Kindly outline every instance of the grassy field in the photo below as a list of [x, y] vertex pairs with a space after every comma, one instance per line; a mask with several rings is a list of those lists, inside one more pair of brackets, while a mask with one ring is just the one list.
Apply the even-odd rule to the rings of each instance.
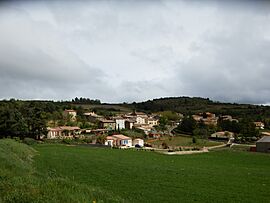
[[22, 143], [18, 143], [13, 140], [5, 139], [7, 140], [0, 140], [0, 202], [20, 203], [41, 202], [46, 202], [50, 203], [59, 202], [92, 202], [96, 200], [98, 202], [123, 202], [123, 200], [117, 197], [117, 195], [109, 193], [108, 192], [97, 187], [94, 187], [89, 184], [83, 184], [73, 180], [70, 175], [66, 177], [61, 177], [55, 173], [53, 168], [47, 170], [46, 172], [40, 171], [33, 165], [33, 157], [38, 156], [38, 152], [32, 148]]
[[226, 150], [194, 155], [169, 156], [152, 152], [112, 149], [81, 147], [51, 144], [39, 144], [33, 146], [34, 150], [30, 147], [11, 140], [0, 140], [0, 202], [92, 202], [96, 200], [100, 202], [223, 202], [269, 202], [270, 195], [269, 191], [270, 181], [270, 155], [240, 151]]
[[148, 140], [149, 144], [150, 144], [155, 147], [161, 147], [162, 143], [164, 142], [169, 146], [174, 147], [178, 147], [183, 146], [183, 147], [187, 146], [194, 147], [201, 147], [205, 146], [206, 147], [219, 145], [224, 143], [220, 142], [209, 141], [204, 139], [197, 139], [197, 141], [196, 143], [192, 143], [192, 137], [182, 136], [177, 136], [175, 137], [163, 137], [159, 139], [153, 140]]
[[38, 151], [39, 155], [35, 157], [35, 167], [43, 174], [49, 177], [52, 173], [55, 177], [67, 178], [71, 181], [80, 184], [86, 185], [108, 191], [122, 198], [126, 202], [254, 202], [268, 202], [270, 197], [269, 189], [270, 175], [270, 156], [266, 154], [250, 153], [248, 152], [220, 151], [197, 155], [179, 156], [169, 156], [157, 154], [153, 152], [135, 151], [111, 149], [101, 149], [82, 147], [75, 147], [59, 145], [38, 145], [34, 147]]

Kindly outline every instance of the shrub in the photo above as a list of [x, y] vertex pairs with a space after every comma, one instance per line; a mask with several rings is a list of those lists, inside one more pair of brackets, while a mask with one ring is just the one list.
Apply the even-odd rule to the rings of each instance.
[[195, 143], [193, 144], [197, 143], [197, 139], [194, 135], [192, 138], [192, 143]]
[[61, 141], [65, 144], [71, 144], [72, 142], [72, 140], [70, 139], [64, 139]]
[[162, 145], [163, 149], [167, 149], [168, 147], [167, 143], [165, 142], [163, 142]]
[[35, 139], [31, 138], [24, 138], [23, 143], [27, 144], [28, 145], [32, 145], [37, 144], [37, 141]]

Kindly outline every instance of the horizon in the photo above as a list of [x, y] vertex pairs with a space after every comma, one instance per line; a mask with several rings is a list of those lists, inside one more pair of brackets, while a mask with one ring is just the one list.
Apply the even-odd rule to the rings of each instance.
[[42, 102], [74, 102], [72, 101], [76, 99], [75, 98], [81, 99], [79, 98], [85, 99], [89, 99], [92, 101], [97, 100], [98, 102], [99, 100], [101, 105], [107, 104], [111, 105], [124, 104], [131, 104], [135, 102], [136, 103], [141, 103], [149, 101], [159, 100], [164, 99], [168, 99], [187, 98], [195, 99], [196, 98], [203, 99], [207, 99], [215, 103], [228, 104], [248, 105], [263, 106], [270, 106], [270, 103], [262, 104], [243, 103], [231, 102], [224, 102], [216, 100], [212, 100], [211, 98], [202, 97], [194, 96], [175, 96], [171, 97], [162, 97], [149, 99], [147, 100], [135, 101], [125, 102], [127, 101], [119, 102], [106, 102], [101, 100], [97, 98], [93, 98], [79, 97], [71, 98], [66, 100], [62, 100], [44, 99], [26, 99], [10, 98], [6, 98], [0, 99], [0, 102], [5, 101], [11, 101], [11, 100], [27, 102], [33, 101]]
[[268, 81], [270, 58], [270, 28], [268, 24], [270, 17], [270, 2], [264, 1], [231, 1], [221, 2], [217, 0], [199, 1], [187, 1], [183, 0], [175, 1], [164, 0], [156, 1], [127, 1], [123, 2], [115, 1], [64, 1], [60, 0], [52, 1], [47, 0], [39, 1], [21, 0], [23, 1], [0, 1], [0, 99], [11, 98], [17, 98], [21, 100], [51, 100], [55, 101], [68, 100], [77, 96], [88, 98], [98, 98], [104, 103], [141, 102], [157, 98], [178, 97], [182, 96], [208, 98], [214, 101], [229, 103], [264, 105], [270, 106], [270, 88]]

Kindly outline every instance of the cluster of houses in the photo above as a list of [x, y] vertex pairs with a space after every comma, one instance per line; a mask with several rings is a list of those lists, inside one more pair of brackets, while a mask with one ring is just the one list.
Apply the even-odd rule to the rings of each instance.
[[127, 129], [131, 129], [135, 128], [143, 130], [145, 134], [149, 134], [149, 133], [153, 128], [153, 127], [158, 125], [159, 120], [158, 116], [150, 116], [142, 112], [134, 112], [109, 118], [105, 118], [94, 113], [95, 112], [92, 112], [88, 113], [84, 113], [84, 115], [88, 117], [89, 120], [93, 122], [95, 121], [99, 123], [99, 128], [103, 129], [116, 130]]
[[[98, 123], [98, 129], [81, 129], [77, 126], [73, 127], [69, 126], [60, 126], [52, 128], [48, 128], [47, 139], [58, 139], [79, 137], [83, 137], [82, 133], [83, 134], [92, 133], [97, 135], [106, 134], [110, 131], [113, 130], [131, 129], [135, 128], [143, 130], [148, 137], [158, 138], [162, 135], [154, 130], [154, 126], [159, 125], [159, 115], [152, 115], [150, 116], [142, 112], [134, 112], [106, 118], [102, 116], [98, 115], [94, 112], [88, 112], [83, 114], [86, 116], [90, 122]], [[133, 140], [131, 138], [121, 134], [117, 134], [115, 135], [107, 136], [105, 140], [105, 145], [116, 147], [114, 146], [121, 147], [144, 146], [144, 140], [138, 138]], [[211, 125], [216, 126], [219, 119], [238, 122], [238, 120], [233, 118], [229, 115], [225, 115], [217, 117], [215, 114], [208, 112], [192, 115], [193, 119], [198, 122], [202, 122], [207, 125]], [[257, 151], [266, 151], [270, 152], [270, 133], [264, 131], [261, 135], [266, 136], [257, 142]], [[229, 140], [234, 138], [234, 133], [226, 131], [212, 133], [210, 137], [220, 139], [227, 139]], [[76, 121], [77, 112], [74, 110], [65, 110], [63, 115], [67, 118], [72, 121]], [[253, 122], [257, 129], [264, 129], [264, 122]]]
[[[71, 138], [78, 137], [82, 134], [92, 133], [98, 135], [105, 134], [112, 130], [132, 129], [135, 128], [143, 130], [147, 135], [153, 131], [155, 126], [159, 125], [159, 117], [156, 115], [150, 116], [142, 112], [134, 112], [121, 115], [115, 116], [108, 118], [98, 115], [94, 112], [88, 112], [83, 114], [86, 116], [89, 122], [98, 123], [98, 129], [81, 129], [77, 126], [73, 127], [69, 126], [60, 126], [52, 128], [49, 127], [47, 137], [49, 139], [56, 139]], [[65, 118], [67, 118], [72, 121], [76, 121], [77, 113], [75, 110], [65, 110], [63, 114]], [[118, 146], [120, 142], [116, 141], [112, 142], [109, 141], [110, 145], [114, 146]], [[127, 145], [132, 147], [132, 143]]]
[[232, 122], [233, 121], [238, 122], [238, 120], [237, 119], [233, 119], [232, 116], [228, 115], [217, 116], [213, 113], [208, 112], [204, 113], [200, 113], [195, 115], [192, 115], [193, 119], [198, 122], [202, 122], [207, 125], [211, 125], [216, 126], [218, 123], [219, 118], [221, 120], [225, 120], [223, 121], [227, 120]]

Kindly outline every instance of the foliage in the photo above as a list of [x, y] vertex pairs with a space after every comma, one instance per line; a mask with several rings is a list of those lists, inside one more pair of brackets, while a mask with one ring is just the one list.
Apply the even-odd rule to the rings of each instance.
[[158, 113], [162, 115], [161, 116], [167, 120], [174, 121], [179, 121], [180, 120], [180, 116], [179, 115], [178, 116], [176, 112], [168, 111], [162, 111], [164, 112], [160, 112]]
[[189, 134], [193, 134], [193, 132], [196, 128], [197, 124], [195, 120], [190, 116], [185, 116], [179, 126], [176, 126], [178, 127], [174, 129], [174, 132], [179, 133], [183, 132]]
[[163, 142], [162, 145], [163, 149], [168, 149], [168, 146], [166, 142]]
[[106, 140], [106, 136], [100, 135], [101, 136], [97, 136], [96, 143], [99, 144], [104, 144]]
[[218, 127], [223, 131], [228, 131], [236, 133], [240, 133], [241, 127], [241, 125], [236, 121], [222, 120], [218, 120]]
[[72, 99], [72, 103], [79, 104], [101, 104], [100, 100], [96, 99], [95, 100], [87, 98], [85, 98], [79, 97], [81, 98], [76, 97], [75, 99]]
[[[46, 123], [46, 116], [44, 108], [47, 108], [47, 107], [44, 103], [28, 102], [21, 102], [12, 100], [9, 102], [4, 102], [0, 103], [0, 136], [3, 137], [11, 136], [12, 137], [20, 137], [21, 139], [25, 137], [29, 137], [39, 139], [41, 135], [47, 134]], [[49, 109], [50, 105], [48, 105]]]
[[125, 135], [132, 138], [142, 138], [142, 139], [146, 137], [146, 135], [144, 131], [140, 129], [134, 129], [130, 130], [126, 129], [122, 129], [121, 132], [121, 134]]
[[270, 117], [270, 106], [254, 105], [246, 104], [228, 103], [214, 102], [207, 98], [191, 97], [170, 97], [166, 98], [163, 98], [145, 101], [146, 102], [135, 103], [135, 102], [129, 105], [130, 108], [151, 113], [155, 112], [168, 111], [183, 113], [184, 115], [195, 114], [202, 112], [211, 112], [217, 115], [230, 115], [236, 118], [248, 118], [254, 121], [262, 121]]
[[32, 138], [26, 138], [28, 137], [24, 138], [23, 143], [24, 143], [28, 145], [32, 145], [37, 144], [37, 141], [36, 140]]
[[161, 131], [164, 132], [166, 130], [167, 130], [168, 119], [164, 117], [160, 117], [159, 122], [159, 124], [156, 128]]

